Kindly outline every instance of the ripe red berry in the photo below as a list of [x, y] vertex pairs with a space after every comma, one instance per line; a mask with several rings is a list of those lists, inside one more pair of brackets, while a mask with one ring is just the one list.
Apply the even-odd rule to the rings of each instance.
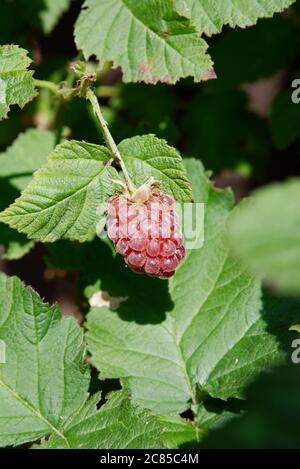
[[134, 271], [138, 273], [144, 273], [164, 279], [172, 277], [176, 269], [185, 257], [185, 249], [183, 245], [183, 237], [175, 210], [175, 202], [171, 197], [155, 190], [146, 202], [136, 202], [122, 194], [115, 195], [107, 202], [107, 223], [108, 235], [115, 245], [118, 253], [124, 257], [127, 265]]

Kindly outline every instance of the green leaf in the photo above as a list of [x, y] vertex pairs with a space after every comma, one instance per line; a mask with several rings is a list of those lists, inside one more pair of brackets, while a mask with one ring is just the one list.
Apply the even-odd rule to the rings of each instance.
[[[120, 141], [124, 139], [138, 135], [143, 135], [151, 133], [174, 144], [178, 139], [180, 132], [178, 126], [179, 122], [175, 118], [177, 100], [174, 99], [174, 92], [176, 88], [159, 84], [152, 86], [142, 83], [134, 83], [121, 86], [118, 95], [110, 100], [111, 112], [115, 114], [111, 122], [110, 128], [115, 140]], [[142, 101], [144, 106], [139, 106]]]
[[259, 18], [267, 17], [271, 17], [274, 13], [279, 12], [293, 4], [296, 0], [260, 0], [256, 2], [252, 0], [224, 0], [220, 1], [208, 0], [175, 0], [175, 7], [179, 13], [191, 19], [193, 23], [201, 34], [204, 33], [208, 35], [219, 33], [224, 25], [228, 24], [232, 27], [243, 27], [250, 26], [256, 23]]
[[197, 81], [214, 77], [210, 56], [206, 55], [207, 44], [190, 24], [188, 20], [177, 14], [173, 9], [171, 0], [145, 0], [141, 2], [134, 0], [87, 0], [75, 26], [75, 39], [78, 48], [83, 50], [85, 58], [95, 55], [102, 64], [106, 61], [112, 61], [115, 66], [122, 66], [124, 82], [133, 82], [142, 81], [154, 84], [158, 82], [173, 83], [184, 77], [191, 76]]
[[[245, 273], [243, 268], [229, 256], [228, 249], [224, 239], [226, 223], [233, 205], [231, 192], [217, 190], [204, 178], [203, 167], [195, 162], [187, 167], [193, 171], [194, 193], [197, 201], [205, 202], [205, 242], [201, 249], [189, 251], [186, 259], [170, 282], [168, 294], [166, 282], [128, 273], [119, 269], [119, 258], [109, 260], [109, 253], [105, 259], [105, 268], [94, 264], [92, 277], [95, 286], [98, 277], [98, 287], [112, 295], [128, 297], [115, 312], [107, 307], [93, 308], [88, 315], [87, 328], [87, 340], [93, 363], [100, 371], [100, 378], [119, 378], [130, 387], [133, 399], [142, 406], [164, 414], [174, 414], [199, 405], [198, 391], [216, 398], [242, 397], [245, 385], [261, 370], [280, 358], [288, 347], [284, 341], [296, 310], [292, 307], [290, 314], [285, 314], [283, 323], [277, 321], [283, 314], [281, 305], [270, 303], [267, 298], [261, 298], [260, 283]], [[196, 170], [202, 187], [201, 191], [197, 190]]]
[[82, 404], [86, 397], [89, 381], [89, 373], [87, 368], [83, 366], [82, 361], [84, 349], [82, 332], [74, 319], [69, 317], [61, 318], [57, 307], [43, 304], [40, 298], [33, 290], [24, 287], [20, 280], [15, 277], [10, 278], [0, 273], [0, 339], [5, 345], [5, 363], [0, 365], [0, 446], [15, 445], [34, 440], [52, 432], [63, 436], [60, 430], [69, 417], [74, 414]]
[[110, 159], [110, 153], [106, 148], [97, 145], [74, 141], [67, 141], [58, 146], [49, 156], [46, 164], [34, 174], [33, 179], [15, 202], [0, 215], [0, 220], [21, 232], [27, 234], [30, 239], [52, 242], [61, 238], [85, 241], [94, 237], [96, 233], [97, 215], [97, 210], [100, 204], [110, 195], [114, 192], [114, 186], [110, 177], [116, 177], [116, 170], [104, 164]]
[[97, 405], [100, 398], [98, 394], [87, 400], [90, 377], [89, 369], [83, 364], [84, 350], [82, 330], [72, 317], [61, 318], [58, 308], [43, 303], [38, 295], [31, 288], [26, 288], [18, 278], [0, 274], [0, 329], [1, 351], [6, 353], [1, 354], [0, 375], [0, 446], [18, 445], [50, 435], [49, 440], [41, 447], [58, 448], [157, 448], [162, 447], [162, 434], [165, 428], [158, 418], [132, 404], [127, 392], [123, 391], [112, 394], [106, 404], [98, 410]]
[[137, 449], [160, 448], [163, 446], [162, 441], [162, 432], [164, 428], [157, 418], [153, 416], [148, 412], [132, 404], [130, 398], [123, 392], [115, 392], [110, 394], [108, 402], [98, 411], [96, 405], [99, 399], [99, 395], [94, 396], [86, 402], [84, 406], [67, 421], [64, 430], [64, 439], [57, 434], [53, 434], [47, 443], [43, 444], [42, 448], [52, 449], [57, 448], [89, 449]]
[[[18, 194], [18, 191], [24, 189], [31, 179], [34, 171], [39, 168], [55, 145], [55, 135], [50, 131], [39, 129], [29, 129], [24, 134], [20, 134], [13, 144], [4, 152], [0, 154], [0, 179], [2, 188], [0, 196], [1, 208], [5, 208], [7, 204], [12, 203]], [[19, 259], [29, 252], [34, 243], [24, 235], [10, 228], [2, 223], [0, 223], [0, 242], [4, 247], [5, 251], [2, 257], [8, 259]]]
[[300, 195], [300, 180], [296, 179], [282, 183], [273, 184], [257, 191], [252, 198], [244, 201], [237, 208], [230, 219], [229, 226], [229, 241], [235, 254], [241, 258], [250, 270], [261, 275], [280, 289], [290, 292], [300, 292], [300, 274], [299, 270], [300, 256], [300, 219], [298, 202]]
[[230, 421], [244, 413], [246, 406], [245, 401], [236, 399], [230, 399], [226, 402], [208, 397], [204, 401], [199, 407], [196, 417], [195, 422], [196, 427], [199, 433], [199, 440], [201, 441], [210, 431], [221, 428], [227, 424]]
[[160, 418], [165, 427], [163, 435], [163, 440], [168, 448], [194, 448], [198, 443], [198, 436], [197, 431], [193, 422], [181, 418], [175, 417], [168, 417], [164, 416]]
[[29, 129], [24, 133], [19, 135], [17, 139], [13, 143], [5, 152], [0, 153], [0, 178], [5, 178], [14, 187], [20, 191], [25, 188], [28, 183], [31, 179], [32, 173], [38, 169], [45, 161], [47, 156], [55, 146], [55, 134], [47, 130], [39, 129]]
[[271, 373], [262, 375], [256, 382], [251, 385], [247, 391], [248, 411], [246, 414], [230, 422], [222, 428], [212, 432], [203, 443], [204, 448], [265, 449], [292, 449], [299, 448], [300, 435], [299, 426], [300, 409], [299, 400], [300, 372], [299, 366], [290, 363], [274, 369]]
[[22, 108], [37, 95], [34, 87], [33, 72], [27, 70], [32, 61], [27, 55], [27, 51], [15, 45], [7, 45], [3, 46], [0, 46], [0, 120], [7, 117], [11, 105], [17, 105]]
[[159, 139], [153, 135], [147, 135], [143, 136], [137, 136], [123, 141], [119, 144], [119, 148], [129, 173], [136, 185], [140, 185], [146, 182], [152, 176], [161, 182], [161, 187], [163, 191], [172, 195], [178, 201], [187, 202], [192, 200], [192, 192], [181, 157], [178, 151], [170, 146], [163, 140]]

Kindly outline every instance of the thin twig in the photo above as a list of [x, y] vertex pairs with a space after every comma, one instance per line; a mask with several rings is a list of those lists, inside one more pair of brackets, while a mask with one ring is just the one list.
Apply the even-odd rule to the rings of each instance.
[[123, 159], [113, 138], [109, 130], [106, 122], [103, 115], [97, 98], [92, 90], [88, 89], [86, 94], [86, 98], [90, 101], [94, 112], [99, 121], [103, 134], [107, 146], [111, 151], [115, 161], [118, 162], [122, 170], [130, 192], [132, 193], [135, 191], [135, 187], [129, 175], [125, 164]]

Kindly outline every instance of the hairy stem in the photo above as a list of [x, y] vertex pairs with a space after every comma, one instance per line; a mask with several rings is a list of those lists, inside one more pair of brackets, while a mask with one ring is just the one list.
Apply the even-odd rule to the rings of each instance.
[[91, 89], [87, 89], [86, 97], [90, 102], [94, 112], [100, 124], [107, 147], [111, 150], [113, 156], [115, 161], [119, 164], [123, 172], [129, 190], [132, 194], [135, 190], [135, 187], [129, 175], [125, 164], [116, 144], [109, 130], [106, 122], [103, 115], [97, 98], [93, 91]]

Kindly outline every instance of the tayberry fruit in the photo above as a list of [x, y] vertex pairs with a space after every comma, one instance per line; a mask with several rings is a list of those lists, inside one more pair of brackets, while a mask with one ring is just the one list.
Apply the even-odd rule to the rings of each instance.
[[165, 279], [172, 277], [176, 269], [185, 257], [185, 249], [183, 245], [183, 237], [175, 210], [175, 201], [169, 196], [156, 189], [152, 191], [144, 198], [132, 197], [122, 194], [116, 194], [107, 202], [107, 225], [108, 235], [116, 247], [117, 252], [124, 257], [126, 263], [133, 271]]

